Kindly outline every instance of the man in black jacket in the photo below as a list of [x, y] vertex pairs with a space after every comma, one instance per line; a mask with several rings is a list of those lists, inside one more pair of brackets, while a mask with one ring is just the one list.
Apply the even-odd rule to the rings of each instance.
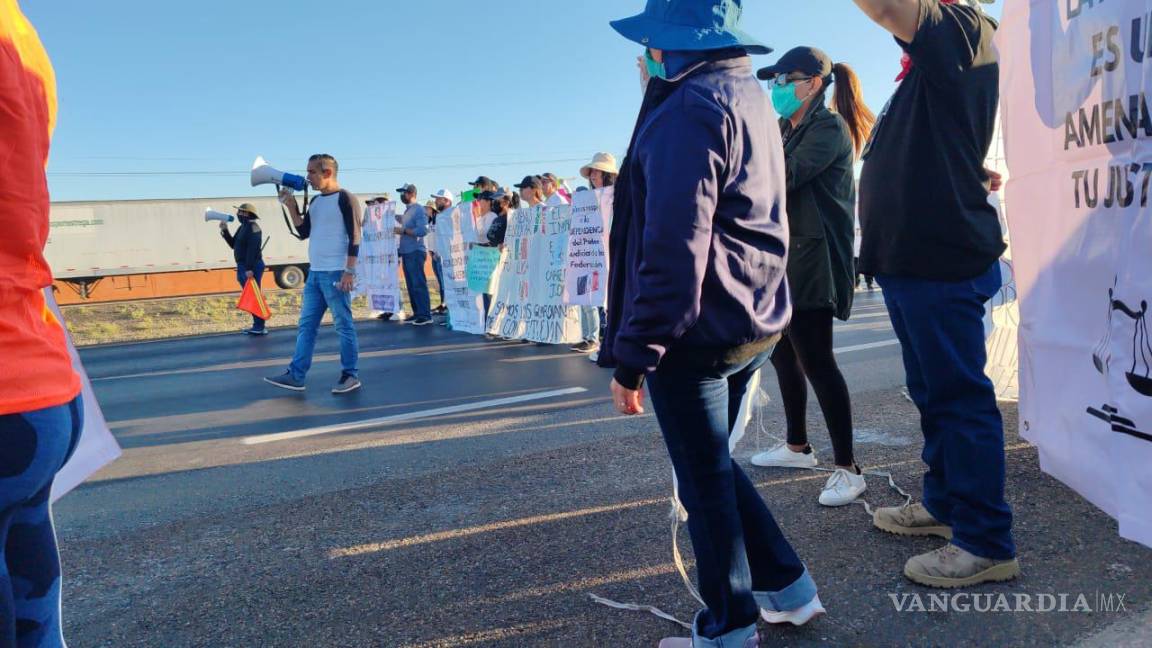
[[[234, 251], [234, 257], [237, 264], [237, 279], [242, 289], [249, 279], [254, 279], [259, 286], [265, 267], [262, 257], [262, 230], [256, 222], [258, 217], [255, 207], [249, 203], [243, 203], [237, 207], [237, 217], [241, 224], [234, 234], [230, 233], [225, 222], [220, 222], [220, 231], [223, 238]], [[242, 332], [247, 335], [263, 336], [268, 334], [265, 321], [253, 314], [253, 327]]]

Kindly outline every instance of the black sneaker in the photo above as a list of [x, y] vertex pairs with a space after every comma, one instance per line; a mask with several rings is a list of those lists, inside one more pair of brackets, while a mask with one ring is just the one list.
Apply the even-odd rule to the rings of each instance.
[[430, 325], [434, 323], [432, 317], [423, 316], [421, 317], [416, 317], [409, 322], [412, 326], [423, 326]]
[[266, 328], [258, 329], [254, 328], [250, 328], [243, 331], [244, 334], [250, 336], [266, 336], [270, 333]]
[[342, 374], [340, 379], [338, 382], [332, 389], [332, 394], [343, 394], [351, 392], [361, 388], [362, 384], [357, 377], [346, 374]]
[[594, 351], [598, 350], [599, 346], [595, 341], [584, 341], [571, 347], [570, 350], [581, 353], [591, 353]]
[[392, 319], [393, 313], [388, 312], [384, 312], [377, 316], [377, 319], [384, 321], [388, 321]]

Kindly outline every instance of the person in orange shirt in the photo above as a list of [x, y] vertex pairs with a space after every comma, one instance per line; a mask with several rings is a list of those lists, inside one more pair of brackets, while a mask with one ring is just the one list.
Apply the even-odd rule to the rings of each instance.
[[14, 0], [0, 0], [0, 157], [0, 267], [0, 436], [0, 539], [0, 549], [0, 646], [64, 647], [60, 615], [60, 568], [49, 505], [50, 490], [55, 476], [77, 446], [83, 422], [80, 379], [72, 367], [63, 326], [47, 307], [43, 290], [52, 285], [52, 275], [43, 255], [49, 229], [49, 199], [45, 170], [56, 108], [55, 83], [51, 65], [35, 31]]

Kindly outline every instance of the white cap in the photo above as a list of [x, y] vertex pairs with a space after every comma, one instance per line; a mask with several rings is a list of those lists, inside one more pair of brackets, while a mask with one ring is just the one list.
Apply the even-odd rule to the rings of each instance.
[[431, 195], [432, 199], [439, 199], [441, 198], [446, 199], [450, 202], [455, 202], [454, 194], [450, 191], [446, 189], [442, 189]]

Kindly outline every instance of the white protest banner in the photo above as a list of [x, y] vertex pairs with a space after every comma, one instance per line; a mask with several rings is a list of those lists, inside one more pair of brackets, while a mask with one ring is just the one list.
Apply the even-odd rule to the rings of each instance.
[[[74, 370], [79, 374], [82, 383], [83, 423], [80, 441], [69, 460], [57, 474], [52, 486], [50, 498], [54, 503], [96, 472], [119, 457], [123, 452], [109, 429], [93, 391], [88, 377], [70, 335], [66, 333], [68, 348]], [[64, 320], [50, 288], [44, 291], [46, 301], [63, 327]]]
[[393, 232], [397, 224], [395, 211], [396, 203], [389, 201], [382, 204], [376, 204], [366, 207], [362, 232], [361, 251], [357, 266], [356, 293], [368, 296], [369, 307], [375, 311], [399, 313], [401, 306], [399, 279], [398, 238]]
[[539, 207], [516, 210], [510, 215], [503, 258], [497, 273], [497, 286], [488, 323], [488, 332], [500, 336], [549, 344], [575, 343], [581, 340], [579, 307], [564, 306], [563, 301], [564, 277], [567, 264], [567, 249], [571, 216], [571, 206], [549, 208]]
[[484, 318], [482, 297], [468, 288], [467, 259], [470, 245], [475, 239], [475, 229], [472, 213], [472, 203], [468, 202], [453, 208], [437, 216], [437, 231], [436, 242], [442, 262], [442, 273], [445, 284], [444, 288], [450, 323], [453, 330], [473, 334], [482, 334], [484, 330]]
[[572, 215], [564, 298], [565, 304], [602, 307], [606, 305], [607, 297], [608, 257], [607, 251], [614, 193], [613, 186], [598, 190], [576, 192], [572, 199]]
[[1014, 266], [1020, 298], [1020, 410], [1022, 435], [1039, 447], [1041, 466], [1118, 520], [1120, 535], [1152, 547], [1152, 416], [1152, 344], [1149, 339], [1148, 304], [1152, 299], [1152, 225], [1148, 205], [1152, 172], [1152, 124], [1146, 91], [1152, 81], [1151, 4], [1148, 0], [1114, 0], [1106, 2], [1032, 0], [1008, 3], [996, 43], [1001, 56], [1002, 119], [1011, 178], [1006, 189]]

